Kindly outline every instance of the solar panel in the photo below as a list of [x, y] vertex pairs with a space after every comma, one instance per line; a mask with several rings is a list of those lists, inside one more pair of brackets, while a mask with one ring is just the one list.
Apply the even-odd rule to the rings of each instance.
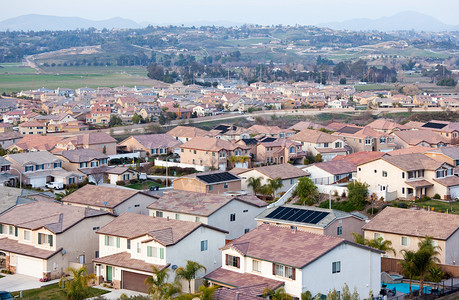
[[431, 122], [427, 122], [427, 123], [421, 126], [421, 127], [428, 128], [441, 129], [448, 125], [447, 124]]
[[281, 220], [298, 222], [303, 223], [316, 224], [319, 222], [329, 214], [328, 212], [324, 212], [312, 210], [296, 208], [284, 207], [277, 208], [266, 216], [268, 218]]
[[234, 180], [240, 179], [239, 178], [232, 174], [228, 172], [220, 172], [222, 173], [209, 174], [201, 175], [197, 175], [197, 178], [207, 183], [214, 183], [227, 181]]

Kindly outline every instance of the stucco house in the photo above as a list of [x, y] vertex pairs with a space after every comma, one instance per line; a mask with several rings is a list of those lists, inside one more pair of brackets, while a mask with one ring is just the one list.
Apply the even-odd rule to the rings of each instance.
[[82, 168], [95, 168], [108, 165], [108, 156], [99, 151], [91, 149], [76, 149], [74, 150], [69, 150], [56, 153], [55, 152], [55, 156], [59, 157], [63, 162], [63, 167], [67, 170], [72, 171], [76, 171]]
[[123, 147], [127, 151], [131, 152], [144, 151], [149, 155], [165, 155], [171, 152], [171, 153], [178, 152], [178, 147], [181, 143], [170, 135], [168, 134], [152, 134], [146, 135], [131, 136], [118, 144], [118, 147]]
[[182, 143], [186, 143], [187, 142], [193, 138], [198, 137], [205, 136], [209, 134], [210, 133], [206, 131], [199, 128], [194, 127], [190, 126], [178, 126], [168, 131], [167, 134], [168, 134], [174, 138]]
[[234, 191], [241, 191], [241, 179], [237, 176], [229, 172], [217, 170], [217, 171], [204, 172], [196, 173], [188, 175], [183, 176], [174, 180], [173, 185], [174, 190], [188, 191], [205, 193], [220, 194], [227, 192]]
[[[99, 284], [105, 281], [113, 282], [114, 287], [142, 292], [146, 293], [148, 288], [145, 284], [145, 279], [154, 275], [152, 265], [161, 270], [169, 267], [173, 270], [185, 266], [187, 260], [195, 261], [205, 266], [206, 270], [210, 272], [221, 266], [221, 256], [218, 249], [225, 244], [225, 231], [202, 223], [154, 217], [125, 213], [98, 230], [99, 238], [99, 257], [93, 260]], [[183, 290], [188, 292], [188, 286], [183, 284]], [[198, 275], [198, 278], [203, 276], [205, 272], [201, 271]], [[170, 276], [168, 281], [172, 281], [174, 277]]]
[[457, 265], [459, 261], [459, 215], [453, 214], [438, 213], [431, 211], [406, 209], [391, 207], [386, 207], [365, 225], [363, 227], [364, 233], [364, 237], [368, 239], [373, 239], [381, 237], [385, 240], [391, 241], [396, 254], [396, 256], [391, 252], [386, 252], [385, 256], [393, 258], [402, 259], [400, 252], [402, 250], [407, 250], [418, 251], [418, 242], [428, 236], [432, 237], [435, 246], [440, 246], [436, 250], [440, 253], [438, 256], [441, 264]]
[[240, 195], [236, 196], [226, 195], [218, 195], [206, 193], [173, 190], [164, 193], [159, 199], [148, 206], [149, 210], [149, 215], [152, 216], [188, 221], [199, 222], [228, 231], [225, 239], [230, 240], [239, 237], [257, 226], [254, 218], [262, 212], [268, 204], [252, 195]]
[[275, 290], [280, 287], [284, 288], [287, 294], [300, 299], [303, 292], [310, 291], [313, 296], [319, 293], [326, 295], [330, 290], [340, 291], [346, 282], [351, 289], [355, 288], [360, 295], [368, 295], [370, 291], [379, 291], [381, 284], [381, 251], [346, 241], [342, 239], [274, 225], [263, 224], [245, 235], [225, 245], [222, 249], [222, 256], [223, 266], [207, 275], [205, 277], [210, 283], [229, 288], [240, 288], [252, 286], [254, 295], [262, 295], [265, 288], [269, 288]]
[[79, 267], [88, 264], [94, 258], [98, 256], [99, 249], [98, 244], [98, 237], [95, 232], [101, 227], [113, 220], [114, 216], [105, 211], [95, 210], [89, 208], [68, 206], [46, 201], [38, 201], [31, 203], [15, 206], [0, 216], [0, 253], [6, 261], [6, 269], [16, 273], [39, 278], [55, 279], [61, 277], [69, 266]]
[[115, 215], [119, 215], [127, 212], [148, 215], [148, 206], [159, 198], [138, 190], [126, 189], [117, 189], [119, 188], [91, 185], [89, 184], [84, 186], [62, 199], [62, 202], [67, 205], [86, 207], [109, 212]]
[[[352, 147], [353, 152], [368, 151], [372, 151], [389, 152], [395, 149], [397, 145], [390, 134], [374, 130], [374, 129], [369, 126], [362, 127], [354, 126], [346, 126], [331, 134], [338, 137], [339, 137], [345, 141], [348, 145]], [[405, 132], [403, 131], [396, 131], [399, 132]]]
[[306, 166], [301, 169], [309, 173], [311, 180], [313, 180], [315, 184], [326, 185], [350, 181], [357, 169], [355, 164], [343, 159], [344, 160], [334, 160], [330, 161], [311, 164]]
[[407, 148], [417, 146], [426, 146], [436, 148], [447, 146], [449, 144], [450, 140], [430, 130], [423, 129], [421, 130], [410, 130], [393, 132], [394, 141], [398, 148]]
[[59, 151], [67, 150], [82, 149], [91, 149], [99, 151], [107, 155], [112, 155], [116, 154], [116, 139], [107, 134], [103, 132], [92, 132], [73, 136], [61, 140], [57, 144], [55, 148]]
[[302, 144], [302, 150], [308, 152], [313, 155], [321, 154], [324, 161], [332, 160], [336, 155], [344, 155], [349, 154], [351, 150], [346, 143], [342, 138], [333, 136], [327, 133], [321, 131], [309, 129], [305, 129], [288, 138], [291, 140]]

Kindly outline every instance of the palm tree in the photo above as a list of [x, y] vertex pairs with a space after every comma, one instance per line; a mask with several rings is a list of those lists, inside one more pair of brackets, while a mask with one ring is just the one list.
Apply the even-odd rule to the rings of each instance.
[[264, 292], [263, 293], [263, 297], [268, 298], [271, 300], [293, 300], [293, 297], [292, 297], [285, 292], [284, 288], [280, 288], [276, 290], [268, 289], [270, 288], [265, 288]]
[[245, 162], [250, 161], [251, 157], [247, 156], [242, 156], [241, 158], [240, 156], [239, 162], [242, 164], [247, 163]]
[[87, 298], [89, 295], [89, 288], [88, 284], [90, 280], [96, 279], [96, 274], [88, 274], [85, 266], [78, 269], [70, 267], [66, 269], [66, 272], [71, 274], [71, 280], [70, 277], [63, 276], [58, 283], [59, 287], [64, 288], [64, 293], [66, 294], [66, 298], [70, 300], [81, 300]]
[[253, 177], [249, 177], [247, 181], [248, 183], [248, 187], [251, 187], [255, 195], [256, 195], [260, 193], [260, 189], [262, 185], [261, 184], [262, 177], [256, 177], [258, 178]]
[[366, 240], [362, 234], [358, 234], [353, 232], [351, 234], [354, 238], [354, 242], [358, 244], [364, 245], [368, 245], [369, 241], [367, 239]]
[[181, 267], [177, 268], [175, 272], [176, 274], [176, 280], [182, 279], [188, 281], [189, 289], [189, 293], [191, 293], [191, 281], [195, 278], [197, 274], [200, 270], [204, 270], [206, 273], [206, 268], [202, 265], [198, 263], [193, 261], [187, 260], [187, 263], [185, 267]]
[[215, 285], [211, 286], [207, 286], [203, 285], [199, 287], [200, 294], [199, 297], [202, 300], [212, 300], [212, 296], [214, 293], [214, 292], [220, 287]]
[[283, 187], [282, 179], [279, 177], [278, 177], [274, 179], [268, 179], [268, 181], [267, 186], [268, 186], [274, 201], [276, 198], [276, 191], [279, 189]]
[[180, 292], [180, 286], [178, 282], [170, 283], [167, 282], [169, 277], [169, 269], [160, 269], [152, 265], [152, 268], [154, 275], [145, 279], [145, 283], [148, 287], [148, 293], [151, 294], [153, 299], [158, 300], [167, 299], [171, 299], [174, 294]]
[[400, 264], [402, 268], [403, 275], [409, 278], [409, 292], [411, 295], [412, 291], [412, 287], [411, 285], [412, 283], [412, 279], [415, 274], [416, 270], [416, 268], [414, 264], [414, 258], [416, 254], [414, 251], [407, 250], [403, 249], [405, 250], [400, 251], [404, 259], [400, 261]]
[[394, 256], [396, 256], [396, 252], [394, 248], [391, 247], [392, 243], [392, 242], [388, 240], [384, 240], [383, 237], [378, 237], [380, 238], [369, 240], [368, 242], [368, 246], [385, 252], [389, 251], [393, 252]]
[[426, 237], [425, 239], [420, 241], [418, 244], [419, 250], [415, 253], [414, 260], [414, 264], [417, 272], [420, 278], [420, 290], [421, 296], [423, 293], [424, 279], [426, 274], [431, 268], [436, 266], [436, 263], [440, 262], [439, 258], [436, 256], [440, 254], [436, 249], [442, 249], [437, 246], [433, 246], [433, 241], [431, 237]]
[[313, 298], [311, 292], [308, 290], [304, 292], [301, 295], [301, 300], [313, 300]]
[[226, 159], [230, 162], [232, 167], [234, 167], [237, 162], [239, 162], [240, 158], [239, 160], [239, 157], [235, 156], [231, 156]]

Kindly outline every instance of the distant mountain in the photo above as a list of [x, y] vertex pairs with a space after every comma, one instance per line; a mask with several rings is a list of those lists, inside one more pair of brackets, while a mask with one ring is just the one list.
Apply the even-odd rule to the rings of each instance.
[[405, 11], [389, 17], [384, 17], [377, 19], [370, 19], [364, 18], [360, 19], [356, 19], [340, 22], [333, 22], [318, 24], [321, 27], [326, 27], [338, 30], [344, 30], [363, 31], [372, 30], [387, 31], [406, 30], [427, 31], [432, 31], [436, 32], [441, 31], [451, 31], [459, 29], [459, 25], [456, 26], [445, 24], [433, 17], [413, 11]]
[[8, 19], [0, 22], [0, 31], [11, 30], [9, 31], [20, 30], [27, 31], [32, 30], [36, 31], [49, 30], [73, 30], [79, 28], [84, 29], [92, 27], [99, 29], [108, 28], [106, 29], [119, 28], [140, 28], [141, 26], [137, 23], [131, 20], [118, 17], [105, 20], [97, 21], [76, 17], [64, 17], [33, 14], [29, 14]]

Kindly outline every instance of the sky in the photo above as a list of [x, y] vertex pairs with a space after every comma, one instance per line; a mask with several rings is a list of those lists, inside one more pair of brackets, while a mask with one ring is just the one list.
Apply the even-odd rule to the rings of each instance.
[[137, 22], [148, 22], [154, 24], [176, 24], [201, 21], [228, 21], [238, 23], [247, 23], [267, 25], [275, 24], [292, 25], [316, 25], [322, 23], [347, 20], [357, 18], [369, 18], [373, 19], [396, 14], [403, 11], [411, 10], [432, 16], [447, 24], [458, 25], [459, 0], [386, 0], [382, 1], [370, 0], [128, 0], [18, 0], [12, 1], [2, 0], [0, 12], [0, 21], [21, 15], [34, 14], [80, 17], [95, 20], [101, 20], [116, 17], [121, 17], [131, 19]]

